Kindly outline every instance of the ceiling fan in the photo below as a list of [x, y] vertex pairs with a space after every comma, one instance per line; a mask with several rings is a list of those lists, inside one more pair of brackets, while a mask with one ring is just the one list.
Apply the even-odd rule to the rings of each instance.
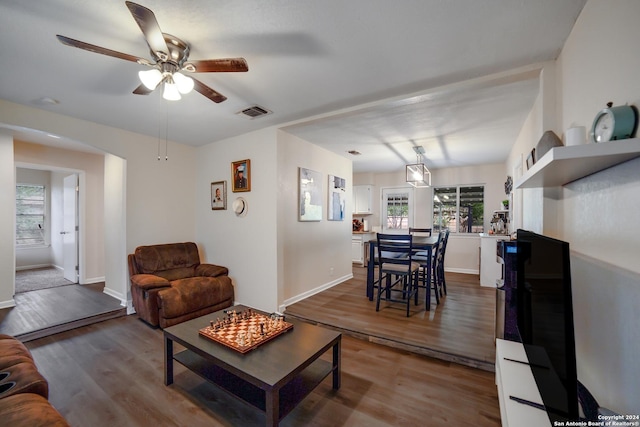
[[56, 36], [60, 42], [66, 45], [117, 58], [138, 63], [152, 69], [138, 72], [142, 83], [132, 93], [145, 96], [164, 84], [163, 98], [170, 100], [179, 100], [182, 94], [188, 93], [193, 89], [216, 103], [224, 102], [226, 97], [203, 83], [182, 73], [213, 72], [245, 72], [249, 70], [245, 58], [230, 58], [189, 61], [190, 45], [172, 35], [162, 32], [154, 14], [150, 9], [129, 1], [125, 1], [126, 5], [140, 28], [150, 49], [152, 61], [80, 41], [61, 35]]

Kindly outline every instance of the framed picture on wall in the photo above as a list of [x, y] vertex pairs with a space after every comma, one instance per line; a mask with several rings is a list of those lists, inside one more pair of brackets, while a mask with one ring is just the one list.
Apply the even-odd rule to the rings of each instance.
[[226, 210], [227, 206], [226, 181], [211, 182], [211, 206], [212, 210]]
[[526, 165], [528, 171], [535, 163], [535, 148], [533, 148], [528, 156], [526, 160]]
[[330, 221], [343, 221], [345, 213], [346, 205], [345, 201], [346, 189], [345, 179], [333, 175], [329, 175], [328, 182], [328, 214], [327, 219]]
[[250, 162], [249, 158], [244, 160], [232, 162], [231, 168], [232, 170], [232, 192], [243, 192], [250, 191], [251, 187], [251, 177]]
[[321, 221], [323, 208], [322, 197], [322, 192], [321, 173], [308, 169], [300, 167], [299, 170], [299, 221]]

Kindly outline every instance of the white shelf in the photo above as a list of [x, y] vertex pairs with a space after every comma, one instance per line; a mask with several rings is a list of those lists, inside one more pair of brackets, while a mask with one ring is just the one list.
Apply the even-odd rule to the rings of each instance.
[[583, 145], [555, 147], [550, 150], [516, 181], [514, 188], [533, 188], [561, 186], [600, 171], [640, 156], [640, 138], [622, 140], [600, 143], [592, 143]]

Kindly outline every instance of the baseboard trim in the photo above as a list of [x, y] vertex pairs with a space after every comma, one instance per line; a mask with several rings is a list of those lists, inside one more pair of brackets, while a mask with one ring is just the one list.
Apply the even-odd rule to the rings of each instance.
[[37, 265], [32, 265], [17, 267], [14, 269], [17, 271], [29, 270], [33, 269], [46, 268], [54, 268], [55, 266], [51, 264], [39, 264]]
[[309, 297], [339, 284], [354, 277], [352, 273], [351, 273], [313, 289], [286, 300], [278, 307], [278, 312], [283, 313], [287, 306], [303, 300]]
[[447, 268], [446, 267], [445, 272], [457, 273], [464, 274], [479, 275], [479, 270], [472, 269], [456, 268]]
[[15, 300], [14, 299], [10, 299], [10, 300], [0, 302], [0, 309], [11, 308], [16, 306]]
[[127, 302], [126, 297], [123, 296], [122, 293], [113, 290], [105, 286], [103, 290], [103, 293], [116, 299], [120, 301], [121, 306], [126, 307], [127, 307]]

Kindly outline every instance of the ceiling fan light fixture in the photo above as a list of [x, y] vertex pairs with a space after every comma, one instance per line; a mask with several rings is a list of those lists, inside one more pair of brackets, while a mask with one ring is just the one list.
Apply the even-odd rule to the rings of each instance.
[[178, 90], [181, 94], [187, 94], [192, 91], [194, 87], [194, 83], [193, 79], [178, 72], [175, 72], [173, 76], [174, 81], [177, 86]]
[[173, 101], [180, 100], [181, 98], [180, 92], [178, 89], [177, 85], [171, 81], [167, 80], [164, 85], [163, 98], [167, 100]]
[[154, 90], [162, 80], [163, 77], [161, 71], [155, 68], [150, 70], [141, 71], [140, 70], [138, 74], [141, 81], [149, 90]]

